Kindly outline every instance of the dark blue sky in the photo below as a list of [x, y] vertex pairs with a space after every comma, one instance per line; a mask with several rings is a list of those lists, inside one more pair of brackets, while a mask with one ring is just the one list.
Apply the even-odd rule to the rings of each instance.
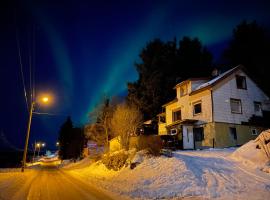
[[[71, 115], [75, 125], [81, 125], [87, 121], [87, 115], [104, 94], [113, 95], [126, 94], [126, 82], [137, 80], [137, 74], [134, 67], [134, 62], [139, 61], [139, 53], [147, 42], [155, 38], [160, 38], [165, 41], [175, 38], [180, 39], [184, 36], [198, 37], [211, 51], [217, 60], [232, 35], [233, 28], [243, 20], [256, 20], [259, 24], [268, 26], [270, 21], [270, 7], [267, 1], [156, 1], [149, 0], [145, 1], [84, 1], [74, 0], [63, 3], [56, 3], [56, 1], [43, 1], [43, 3], [33, 3], [29, 1], [19, 1], [5, 5], [1, 5], [0, 60], [0, 90], [1, 94], [0, 107], [0, 131], [3, 131], [9, 141], [15, 145], [22, 147], [26, 131], [27, 117], [27, 111], [24, 98], [16, 40], [16, 27], [18, 32], [27, 87], [29, 90], [29, 55], [32, 59], [35, 71], [36, 91], [50, 91], [56, 95], [56, 102], [51, 108], [43, 108], [37, 105], [35, 109], [58, 114], [54, 116], [47, 116], [35, 115], [33, 119], [30, 143], [36, 140], [42, 140], [46, 142], [52, 147], [57, 139], [59, 127], [67, 115]], [[33, 41], [36, 45], [33, 50]]]

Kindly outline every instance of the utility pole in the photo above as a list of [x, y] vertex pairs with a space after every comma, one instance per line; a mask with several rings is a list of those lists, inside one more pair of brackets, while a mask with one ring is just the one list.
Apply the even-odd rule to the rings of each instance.
[[36, 142], [35, 140], [34, 147], [34, 152], [32, 162], [36, 161], [35, 160], [35, 156], [36, 148]]
[[34, 106], [35, 103], [33, 101], [31, 104], [29, 116], [28, 125], [27, 131], [25, 144], [23, 156], [22, 165], [21, 172], [24, 172], [26, 161], [26, 157], [27, 153], [28, 145], [29, 138], [31, 125], [32, 117]]
[[[22, 165], [21, 172], [24, 172], [25, 167], [26, 163], [26, 158], [27, 154], [28, 144], [30, 134], [31, 124], [32, 118], [35, 102], [33, 99], [31, 102], [31, 105], [29, 115], [28, 126], [27, 131], [25, 144], [23, 156]], [[40, 100], [44, 103], [49, 103], [49, 97], [45, 96]]]

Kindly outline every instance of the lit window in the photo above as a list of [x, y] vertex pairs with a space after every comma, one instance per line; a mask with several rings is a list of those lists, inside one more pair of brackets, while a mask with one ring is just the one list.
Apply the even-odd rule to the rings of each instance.
[[193, 107], [193, 113], [194, 115], [199, 114], [202, 112], [201, 103], [201, 102], [194, 104]]
[[181, 110], [177, 110], [179, 111], [174, 111], [173, 114], [173, 122], [180, 120], [181, 120]]
[[255, 112], [259, 112], [259, 114], [262, 110], [261, 106], [261, 102], [254, 102], [254, 110]]
[[258, 133], [257, 129], [251, 129], [252, 136], [253, 135], [258, 135]]
[[238, 90], [239, 89], [247, 89], [246, 81], [246, 77], [245, 76], [241, 76], [237, 75], [236, 78], [236, 82]]
[[240, 99], [230, 99], [231, 112], [234, 113], [238, 114], [242, 114], [242, 110], [241, 101]]

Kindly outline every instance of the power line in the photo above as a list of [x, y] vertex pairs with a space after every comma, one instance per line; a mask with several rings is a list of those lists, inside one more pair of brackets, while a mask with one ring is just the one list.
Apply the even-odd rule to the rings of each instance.
[[33, 50], [32, 48], [33, 52], [33, 56], [32, 60], [33, 64], [32, 62], [33, 66], [33, 90], [32, 92], [34, 100], [35, 98], [35, 83], [36, 85], [35, 76], [35, 66], [36, 68], [35, 63], [36, 65], [35, 60], [36, 62], [35, 58], [36, 54], [35, 55], [36, 46], [36, 42], [35, 35], [36, 37], [35, 32], [35, 27], [33, 24]]
[[30, 94], [30, 98], [31, 102], [33, 102], [32, 87], [32, 58], [31, 43], [31, 39], [30, 41], [31, 36], [31, 32], [29, 30], [28, 32], [28, 46], [29, 62], [29, 80]]
[[[20, 66], [20, 70], [22, 79], [24, 94], [26, 104], [27, 108], [28, 113], [29, 112], [29, 108], [28, 104], [27, 95], [25, 84], [25, 82], [23, 70], [22, 59], [21, 55], [21, 51], [18, 32], [17, 26], [15, 27], [16, 31], [16, 39], [17, 45], [18, 55]], [[16, 15], [15, 17], [15, 22], [16, 20]]]

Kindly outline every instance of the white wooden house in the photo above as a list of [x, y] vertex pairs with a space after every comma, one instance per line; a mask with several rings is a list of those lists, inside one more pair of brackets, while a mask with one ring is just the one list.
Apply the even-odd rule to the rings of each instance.
[[263, 117], [263, 111], [270, 111], [270, 102], [269, 98], [255, 83], [247, 74], [243, 66], [240, 65], [221, 74], [210, 80], [206, 78], [191, 78], [180, 83], [175, 86], [176, 93], [176, 97], [173, 101], [169, 102], [163, 106], [164, 112], [159, 114], [159, 135], [174, 135], [181, 142], [183, 149], [189, 149], [213, 147], [223, 147], [241, 145], [251, 139], [254, 139], [258, 133], [267, 127], [258, 126], [250, 121], [252, 117], [257, 116], [258, 118]]

